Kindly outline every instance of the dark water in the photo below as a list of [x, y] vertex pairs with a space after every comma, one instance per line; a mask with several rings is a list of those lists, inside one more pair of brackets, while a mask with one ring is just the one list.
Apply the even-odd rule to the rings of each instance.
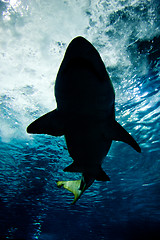
[[[0, 0], [0, 101], [0, 139], [1, 143], [0, 156], [0, 239], [23, 239], [28, 240], [37, 239], [42, 240], [95, 239], [102, 240], [159, 239], [160, 235], [160, 135], [160, 40], [160, 2], [155, 0], [147, 1], [126, 0], [120, 1], [85, 1], [81, 0], [65, 1], [48, 0], [32, 1]], [[71, 39], [78, 35], [82, 35], [92, 42], [101, 54], [114, 85], [116, 96], [116, 118], [135, 138], [143, 149], [140, 155], [125, 143], [114, 142], [102, 166], [111, 179], [109, 183], [95, 182], [74, 206], [70, 205], [73, 199], [72, 194], [56, 187], [56, 180], [76, 179], [80, 177], [78, 174], [64, 173], [63, 170], [71, 161], [67, 151], [65, 142], [63, 137], [37, 136], [29, 136], [26, 132], [27, 125], [42, 114], [52, 110], [56, 106], [53, 94], [54, 82], [56, 74], [66, 48]]]

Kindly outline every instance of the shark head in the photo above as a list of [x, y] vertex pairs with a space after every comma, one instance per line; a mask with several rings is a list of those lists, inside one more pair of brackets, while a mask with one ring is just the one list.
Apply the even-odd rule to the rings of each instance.
[[113, 86], [111, 81], [109, 77], [103, 62], [99, 54], [93, 45], [88, 41], [82, 37], [77, 37], [71, 41], [67, 49], [57, 75], [55, 86], [55, 95], [57, 103], [57, 107], [59, 111], [66, 113], [71, 113], [81, 115], [103, 115], [114, 114], [114, 108], [115, 96]]

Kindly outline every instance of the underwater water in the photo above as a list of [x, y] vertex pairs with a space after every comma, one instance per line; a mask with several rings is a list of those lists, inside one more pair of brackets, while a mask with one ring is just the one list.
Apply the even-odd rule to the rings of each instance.
[[[76, 239], [91, 240], [109, 240], [160, 239], [160, 107], [160, 4], [159, 0], [60, 0], [0, 0], [0, 239], [49, 240], [72, 240]], [[75, 205], [70, 205], [73, 199], [72, 194], [62, 189], [57, 188], [56, 181], [61, 180], [78, 179], [81, 175], [74, 173], [66, 173], [62, 170], [72, 162], [67, 150], [64, 137], [55, 137], [44, 135], [30, 135], [26, 133], [26, 128], [33, 120], [55, 108], [54, 85], [57, 72], [67, 46], [72, 39], [80, 35], [88, 39], [98, 49], [112, 80], [116, 97], [116, 120], [137, 140], [143, 152], [139, 154], [128, 145], [120, 142], [113, 142], [110, 150], [103, 163], [103, 168], [110, 177], [110, 182], [95, 182], [82, 196]]]

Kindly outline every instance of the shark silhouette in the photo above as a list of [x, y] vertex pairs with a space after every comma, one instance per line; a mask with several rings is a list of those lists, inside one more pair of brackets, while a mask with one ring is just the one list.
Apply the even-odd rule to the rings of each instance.
[[58, 187], [62, 186], [70, 191], [75, 195], [72, 204], [76, 202], [82, 194], [95, 180], [102, 181], [108, 181], [111, 179], [103, 170], [101, 166], [103, 161], [109, 150], [113, 140], [125, 142], [134, 148], [137, 152], [141, 152], [140, 147], [130, 134], [115, 120], [115, 95], [112, 83], [106, 70], [103, 62], [98, 52], [91, 43], [82, 37], [77, 37], [72, 40], [67, 49], [65, 55], [58, 72], [55, 85], [55, 94], [57, 105], [56, 109], [42, 116], [30, 124], [27, 129], [27, 133], [42, 134], [48, 134], [54, 136], [59, 136], [64, 135], [69, 153], [73, 160], [73, 163], [65, 168], [64, 171], [69, 172], [78, 172], [82, 173], [82, 177], [80, 180], [68, 181], [61, 181], [57, 182]]

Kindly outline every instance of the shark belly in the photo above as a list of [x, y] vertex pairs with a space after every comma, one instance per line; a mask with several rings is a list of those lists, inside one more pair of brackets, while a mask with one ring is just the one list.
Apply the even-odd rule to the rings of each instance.
[[[111, 144], [112, 140], [104, 138], [104, 123], [109, 122], [108, 119], [114, 119], [114, 98], [115, 100], [114, 91], [109, 78], [108, 81], [100, 81], [97, 74], [93, 71], [91, 67], [86, 66], [85, 61], [78, 62], [74, 61], [74, 68], [69, 66], [63, 75], [59, 74], [56, 81], [55, 93], [57, 104], [57, 109], [65, 116], [66, 122], [66, 128], [65, 137], [68, 150], [74, 162], [74, 167], [64, 169], [67, 171], [79, 172], [86, 173], [92, 177], [96, 178], [99, 173], [101, 166], [103, 160], [107, 154]], [[60, 79], [62, 75], [64, 79]], [[66, 87], [64, 84], [66, 81]]]
[[96, 173], [97, 169], [101, 166], [103, 160], [107, 154], [109, 150], [112, 140], [108, 139], [105, 139], [105, 138], [102, 131], [100, 122], [93, 122], [93, 120], [88, 122], [81, 123], [80, 127], [76, 128], [77, 127], [68, 128], [68, 130], [65, 136], [66, 141], [68, 150], [70, 154], [70, 155], [76, 164], [78, 168], [74, 171], [85, 173], [86, 172], [93, 176], [96, 176], [97, 172]]
[[102, 119], [110, 117], [114, 114], [114, 103], [115, 97], [113, 88], [111, 83], [106, 81], [100, 82], [97, 75], [89, 68], [85, 65], [85, 61], [74, 63], [74, 67], [69, 67], [65, 72], [65, 74], [59, 74], [56, 81], [55, 88], [55, 93], [57, 105], [58, 110], [66, 115], [71, 115], [76, 118], [85, 118]]

